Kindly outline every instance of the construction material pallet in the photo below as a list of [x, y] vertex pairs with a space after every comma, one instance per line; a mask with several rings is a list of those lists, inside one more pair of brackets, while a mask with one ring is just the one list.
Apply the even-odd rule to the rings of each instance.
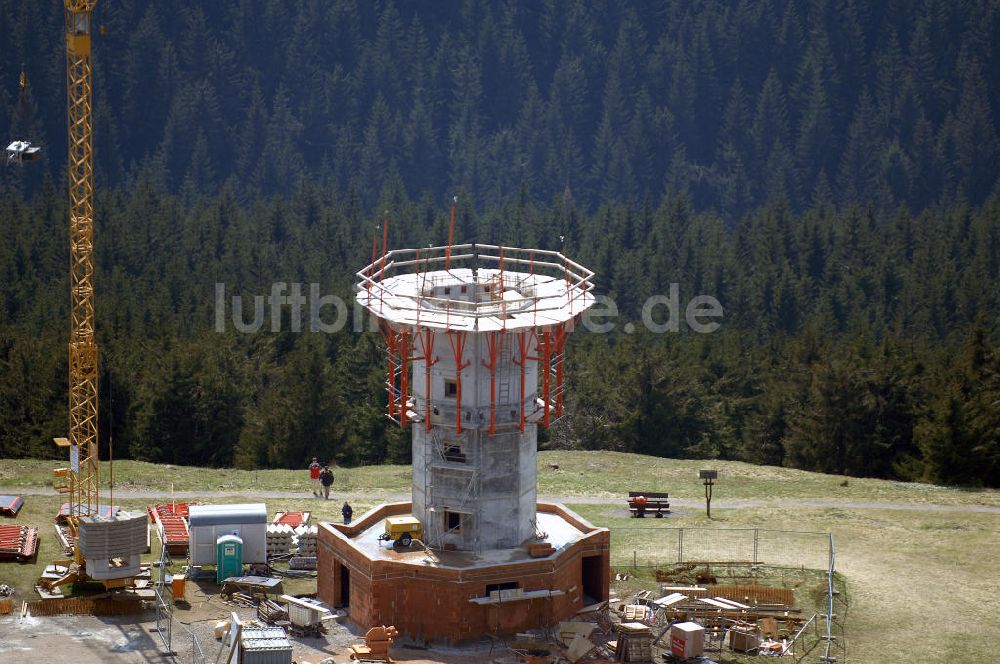
[[147, 510], [157, 529], [158, 534], [165, 545], [169, 554], [181, 556], [187, 555], [190, 542], [190, 533], [188, 523], [189, 503], [172, 503], [170, 504], [159, 504], [149, 508]]
[[61, 546], [64, 554], [71, 555], [76, 545], [76, 537], [68, 522], [58, 522], [54, 524], [57, 539]]
[[37, 552], [38, 544], [38, 529], [31, 526], [9, 525], [0, 525], [0, 559], [13, 559], [23, 561], [32, 559]]
[[23, 506], [25, 500], [20, 496], [0, 495], [0, 515], [12, 517], [16, 517], [18, 513]]
[[33, 617], [61, 615], [84, 615], [107, 616], [136, 615], [144, 611], [142, 601], [135, 599], [113, 598], [52, 598], [27, 603], [27, 610]]

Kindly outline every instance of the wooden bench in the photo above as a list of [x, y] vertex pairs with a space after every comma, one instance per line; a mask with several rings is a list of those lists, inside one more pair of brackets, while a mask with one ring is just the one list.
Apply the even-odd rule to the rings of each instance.
[[[654, 514], [656, 518], [661, 518], [665, 514], [669, 514], [670, 510], [670, 506], [667, 493], [636, 491], [630, 491], [628, 499], [629, 510], [631, 517], [642, 518], [647, 514]], [[643, 506], [638, 505], [635, 499], [640, 496], [646, 497], [646, 504]]]

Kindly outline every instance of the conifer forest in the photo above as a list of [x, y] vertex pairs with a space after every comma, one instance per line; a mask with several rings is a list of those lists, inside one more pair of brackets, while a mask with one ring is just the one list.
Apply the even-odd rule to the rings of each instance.
[[[372, 242], [387, 222], [390, 248], [445, 244], [453, 198], [457, 196], [455, 240], [560, 250], [596, 272], [597, 291], [617, 307], [608, 332], [578, 331], [569, 344], [566, 417], [541, 435], [542, 448], [628, 451], [674, 458], [731, 459], [854, 476], [1000, 487], [1000, 5], [992, 0], [690, 0], [622, 3], [594, 0], [402, 2], [398, 0], [242, 0], [230, 2], [107, 0], [95, 12], [94, 60], [95, 270], [101, 437], [115, 457], [212, 467], [304, 467], [314, 454], [345, 465], [410, 462], [409, 434], [385, 418], [385, 370], [379, 333], [350, 320], [334, 334], [297, 327], [287, 307], [250, 334], [219, 318], [218, 288], [249, 303], [281, 282], [353, 302], [356, 271], [371, 262]], [[52, 437], [66, 435], [69, 309], [65, 36], [61, 1], [0, 0], [0, 135], [43, 147], [41, 162], [0, 169], [0, 173], [0, 457], [57, 457]], [[644, 303], [673, 289], [680, 304], [707, 294], [723, 306], [717, 331], [704, 335], [683, 324], [662, 334], [643, 322]]]

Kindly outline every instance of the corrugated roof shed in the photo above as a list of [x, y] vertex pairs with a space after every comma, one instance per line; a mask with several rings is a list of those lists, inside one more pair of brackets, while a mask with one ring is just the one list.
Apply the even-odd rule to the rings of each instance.
[[254, 503], [252, 504], [213, 505], [192, 505], [189, 509], [189, 527], [235, 524], [267, 524], [267, 512], [265, 503]]

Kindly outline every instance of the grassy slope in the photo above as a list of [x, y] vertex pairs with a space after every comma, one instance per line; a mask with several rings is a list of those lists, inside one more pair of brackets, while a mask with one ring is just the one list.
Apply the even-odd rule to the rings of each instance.
[[[794, 500], [921, 504], [1000, 506], [1000, 492], [959, 490], [875, 480], [850, 479], [847, 487], [838, 486], [843, 478], [783, 469], [712, 462], [721, 472], [711, 523], [699, 509], [678, 510], [666, 520], [641, 522], [641, 527], [655, 529], [674, 526], [753, 527], [835, 533], [839, 571], [847, 578], [849, 599], [848, 657], [852, 662], [993, 662], [993, 650], [981, 636], [995, 628], [1000, 609], [1000, 582], [994, 568], [995, 552], [1000, 549], [1000, 513], [984, 513], [835, 508], [791, 505]], [[639, 523], [624, 516], [623, 504], [586, 504], [587, 497], [619, 497], [630, 488], [660, 488], [681, 499], [701, 499], [703, 490], [695, 477], [701, 462], [667, 460], [612, 453], [549, 453], [540, 455], [539, 490], [541, 494], [581, 498], [574, 508], [593, 522], [616, 530], [615, 557], [650, 556], [669, 539], [661, 534], [632, 531]], [[123, 461], [115, 465], [117, 487], [159, 492], [168, 498], [171, 482], [176, 490], [243, 490], [249, 498], [257, 491], [306, 491], [305, 471], [244, 471], [171, 468]], [[58, 556], [50, 524], [60, 500], [54, 496], [31, 496], [17, 521], [41, 526], [42, 542], [38, 564], [0, 563], [0, 582], [13, 583], [26, 598], [43, 563]], [[337, 490], [356, 491], [368, 497], [408, 490], [409, 467], [389, 466], [337, 470]], [[0, 486], [47, 487], [52, 461], [0, 461]], [[339, 502], [291, 497], [268, 500], [270, 509], [311, 509], [318, 519], [339, 520]], [[782, 500], [775, 506], [726, 509], [726, 500]], [[374, 503], [374, 497], [352, 501], [357, 513]], [[141, 508], [152, 500], [117, 501], [127, 508]]]
[[[797, 500], [955, 505], [983, 505], [1000, 507], [1000, 490], [969, 490], [872, 479], [850, 478], [846, 487], [840, 486], [845, 477], [736, 462], [674, 460], [611, 452], [542, 452], [539, 456], [538, 490], [541, 495], [566, 497], [615, 498], [632, 489], [668, 491], [675, 499], [703, 500], [703, 489], [697, 477], [698, 469], [707, 466], [719, 469], [720, 477], [713, 496], [720, 502], [732, 499], [763, 501], [778, 499]], [[252, 471], [184, 467], [119, 460], [114, 469], [116, 486], [123, 489], [151, 491], [168, 496], [172, 488], [177, 491], [302, 491], [308, 484], [306, 470], [272, 470]], [[410, 466], [371, 466], [335, 469], [337, 490], [375, 495], [409, 492]], [[0, 487], [49, 487], [52, 468], [58, 463], [49, 460], [0, 460]], [[102, 483], [108, 478], [107, 463], [102, 463]], [[558, 471], [551, 469], [550, 464], [559, 465]]]

